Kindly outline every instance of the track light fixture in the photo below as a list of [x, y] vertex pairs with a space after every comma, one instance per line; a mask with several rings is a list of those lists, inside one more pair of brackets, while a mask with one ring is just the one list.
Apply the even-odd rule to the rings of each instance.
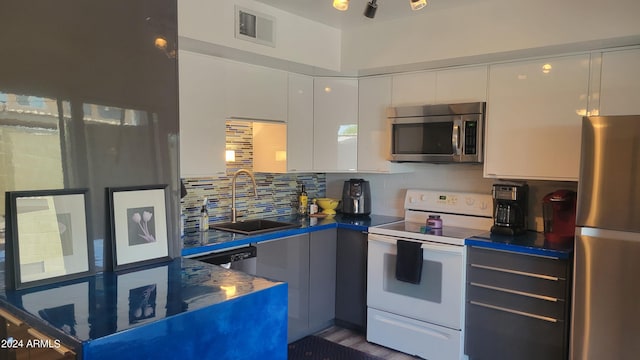
[[410, 0], [410, 5], [412, 10], [416, 11], [421, 9], [427, 5], [427, 0]]
[[374, 18], [377, 10], [377, 5], [376, 1], [378, 0], [371, 0], [367, 5], [364, 12], [364, 16], [365, 16], [372, 19]]
[[338, 10], [342, 11], [346, 11], [348, 8], [349, 4], [349, 0], [333, 0], [333, 7]]
[[[364, 14], [367, 18], [374, 18], [378, 7], [377, 0], [369, 0], [365, 9]], [[349, 4], [349, 0], [333, 0], [333, 7], [338, 10], [343, 11], [348, 10]], [[415, 11], [421, 9], [427, 5], [427, 0], [409, 0], [410, 5], [411, 9]]]

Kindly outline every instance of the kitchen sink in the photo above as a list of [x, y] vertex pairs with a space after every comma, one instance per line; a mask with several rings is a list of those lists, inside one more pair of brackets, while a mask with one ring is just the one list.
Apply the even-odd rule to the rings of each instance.
[[251, 220], [241, 221], [234, 223], [230, 222], [217, 224], [211, 226], [213, 229], [226, 231], [248, 235], [252, 235], [259, 234], [287, 229], [295, 228], [299, 227], [299, 224], [260, 219], [255, 219]]

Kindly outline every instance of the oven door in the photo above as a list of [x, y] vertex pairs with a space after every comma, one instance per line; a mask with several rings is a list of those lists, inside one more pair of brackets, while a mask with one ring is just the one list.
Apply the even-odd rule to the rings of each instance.
[[462, 312], [464, 281], [464, 246], [451, 245], [428, 242], [423, 242], [423, 264], [420, 284], [414, 284], [400, 281], [395, 278], [396, 258], [396, 241], [400, 238], [376, 234], [369, 234], [368, 241], [367, 300], [368, 307], [423, 321], [457, 330], [462, 330]]

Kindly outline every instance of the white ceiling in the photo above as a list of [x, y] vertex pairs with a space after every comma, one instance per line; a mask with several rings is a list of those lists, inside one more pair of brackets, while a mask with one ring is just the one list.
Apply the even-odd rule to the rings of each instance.
[[418, 11], [412, 11], [410, 7], [409, 0], [377, 0], [378, 8], [374, 19], [367, 18], [363, 14], [369, 0], [350, 0], [349, 9], [343, 12], [333, 8], [332, 4], [332, 0], [255, 0], [284, 11], [337, 28], [344, 28], [355, 27], [370, 24], [374, 22], [384, 21], [412, 16], [417, 16], [426, 12], [431, 8], [442, 8], [442, 5], [448, 3], [458, 3], [465, 0], [428, 0], [428, 5], [424, 8]]

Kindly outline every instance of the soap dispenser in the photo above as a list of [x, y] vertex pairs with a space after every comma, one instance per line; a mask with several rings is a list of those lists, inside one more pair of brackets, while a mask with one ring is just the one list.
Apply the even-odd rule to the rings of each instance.
[[205, 197], [203, 201], [203, 204], [201, 210], [199, 228], [200, 231], [205, 231], [209, 229], [209, 219], [207, 207], [207, 200], [209, 200]]

